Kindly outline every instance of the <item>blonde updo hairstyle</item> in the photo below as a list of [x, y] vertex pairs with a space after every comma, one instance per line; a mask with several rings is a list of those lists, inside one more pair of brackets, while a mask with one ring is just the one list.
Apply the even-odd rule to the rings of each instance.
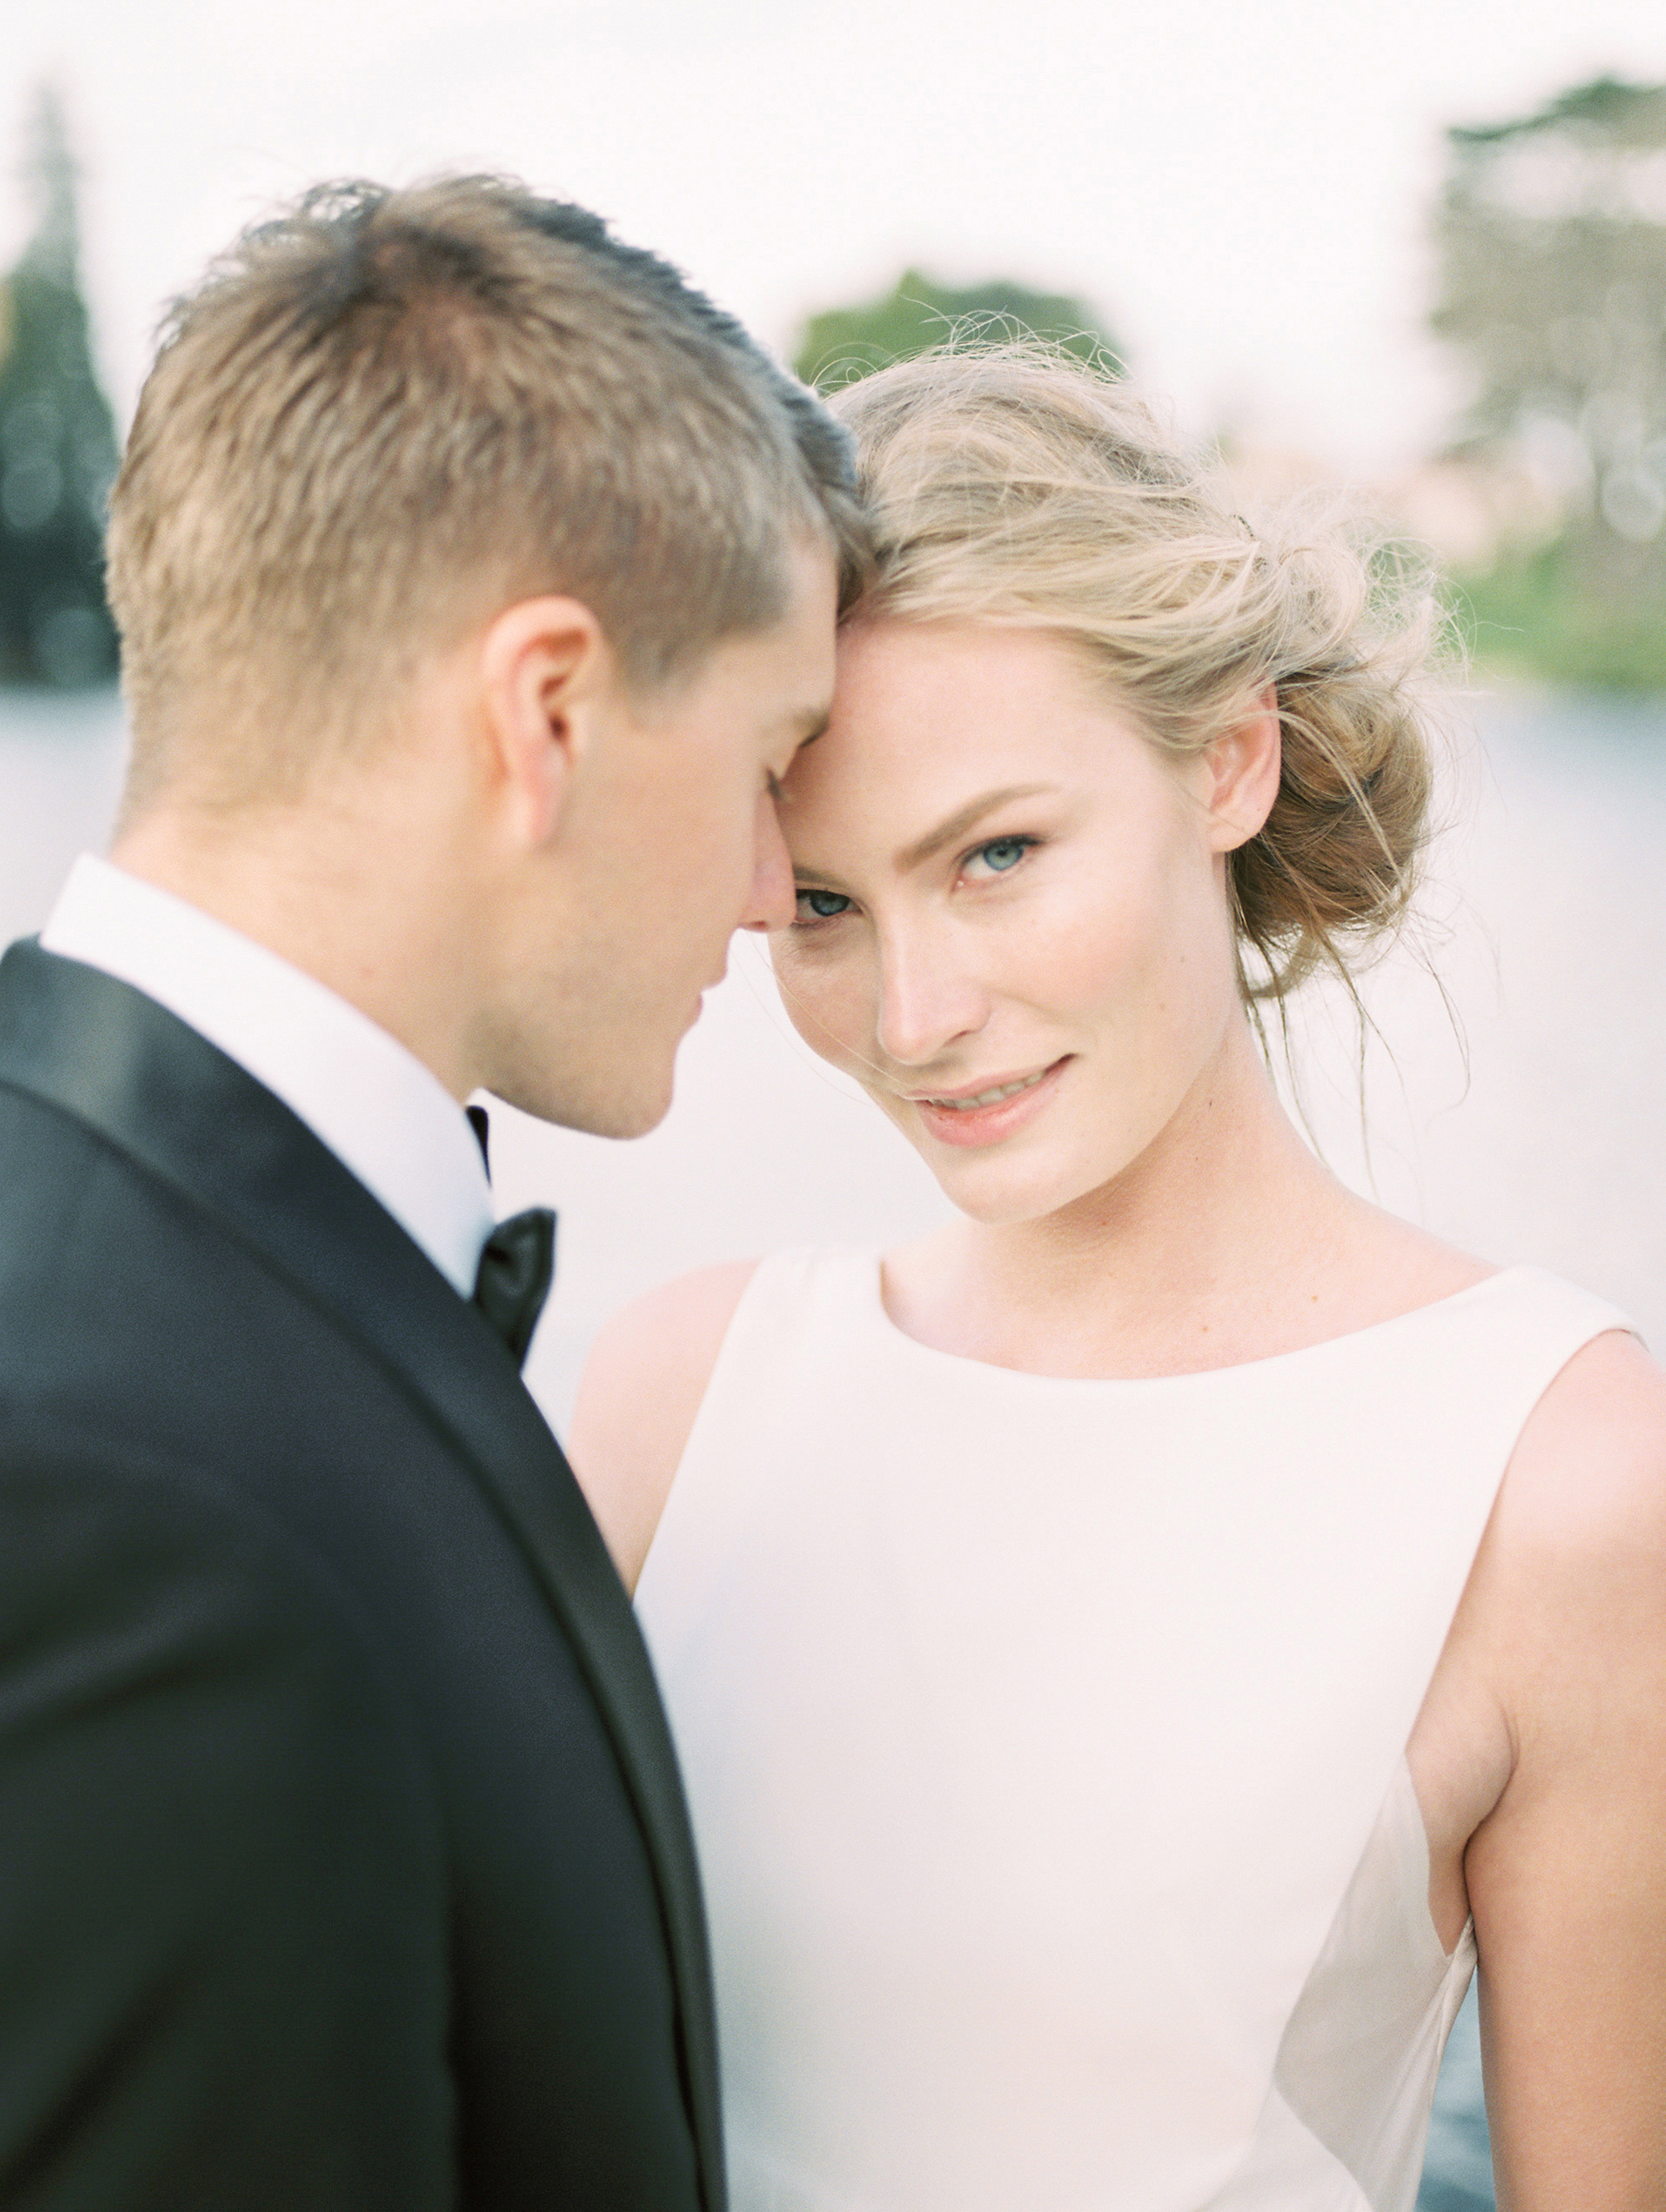
[[1275, 690], [1283, 746], [1280, 787], [1265, 827], [1228, 859], [1246, 998], [1276, 1002], [1321, 966], [1343, 979], [1404, 920], [1430, 812], [1431, 750], [1418, 688], [1438, 621], [1427, 580], [1360, 543], [1343, 521], [1299, 506], [1250, 529], [1216, 473], [1189, 455], [1124, 383], [1042, 347], [1006, 344], [940, 351], [895, 365], [836, 394], [830, 404], [857, 440], [859, 476], [877, 539], [873, 574], [848, 619], [956, 620], [1049, 629], [1069, 642], [1159, 748], [1182, 757], [1199, 751]]

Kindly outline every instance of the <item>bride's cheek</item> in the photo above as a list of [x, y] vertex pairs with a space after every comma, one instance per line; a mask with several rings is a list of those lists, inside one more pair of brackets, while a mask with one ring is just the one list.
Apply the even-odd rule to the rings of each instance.
[[777, 944], [772, 940], [772, 957], [777, 986], [785, 1008], [795, 1029], [818, 1054], [831, 1059], [860, 1052], [860, 981], [851, 975], [848, 963], [838, 959], [828, 948], [804, 949], [790, 942]]

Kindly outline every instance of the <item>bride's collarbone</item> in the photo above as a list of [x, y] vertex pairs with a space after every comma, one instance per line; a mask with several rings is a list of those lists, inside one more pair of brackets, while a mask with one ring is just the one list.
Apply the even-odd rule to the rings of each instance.
[[1107, 1255], [1102, 1265], [1057, 1272], [1008, 1264], [933, 1239], [885, 1255], [881, 1296], [887, 1315], [902, 1333], [931, 1349], [983, 1364], [1064, 1379], [1138, 1379], [1249, 1365], [1363, 1333], [1468, 1289], [1495, 1271], [1489, 1266], [1368, 1208], [1365, 1238], [1262, 1271], [1180, 1273], [1167, 1281]]

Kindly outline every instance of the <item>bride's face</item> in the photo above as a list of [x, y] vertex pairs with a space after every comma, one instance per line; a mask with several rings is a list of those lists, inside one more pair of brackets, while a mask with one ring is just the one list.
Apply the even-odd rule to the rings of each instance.
[[771, 934], [772, 956], [790, 1018], [812, 1048], [860, 1082], [924, 1157], [952, 1201], [978, 1220], [1005, 1223], [1037, 1218], [1106, 1188], [1146, 1152], [1199, 1091], [1240, 1012], [1222, 853], [1247, 833], [1222, 818], [1219, 750], [1177, 764], [1093, 690], [1071, 650], [1049, 634], [956, 624], [879, 623], [844, 635], [831, 725], [792, 767], [781, 815], [798, 878], [797, 922]]

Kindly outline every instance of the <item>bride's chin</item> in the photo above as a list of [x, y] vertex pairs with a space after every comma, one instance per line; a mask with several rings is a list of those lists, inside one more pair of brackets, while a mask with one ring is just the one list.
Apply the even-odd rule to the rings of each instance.
[[1018, 1226], [1042, 1220], [1066, 1208], [1079, 1194], [1029, 1176], [1003, 1174], [991, 1163], [970, 1164], [958, 1171], [953, 1164], [927, 1159], [941, 1191], [961, 1215], [980, 1225], [995, 1228]]
[[1051, 1162], [1016, 1153], [1003, 1158], [994, 1152], [947, 1154], [939, 1148], [917, 1147], [944, 1194], [960, 1214], [980, 1225], [994, 1228], [1018, 1227], [1071, 1214], [1073, 1209], [1108, 1196], [1143, 1157], [1146, 1146], [1130, 1140], [1117, 1147], [1098, 1146]]

